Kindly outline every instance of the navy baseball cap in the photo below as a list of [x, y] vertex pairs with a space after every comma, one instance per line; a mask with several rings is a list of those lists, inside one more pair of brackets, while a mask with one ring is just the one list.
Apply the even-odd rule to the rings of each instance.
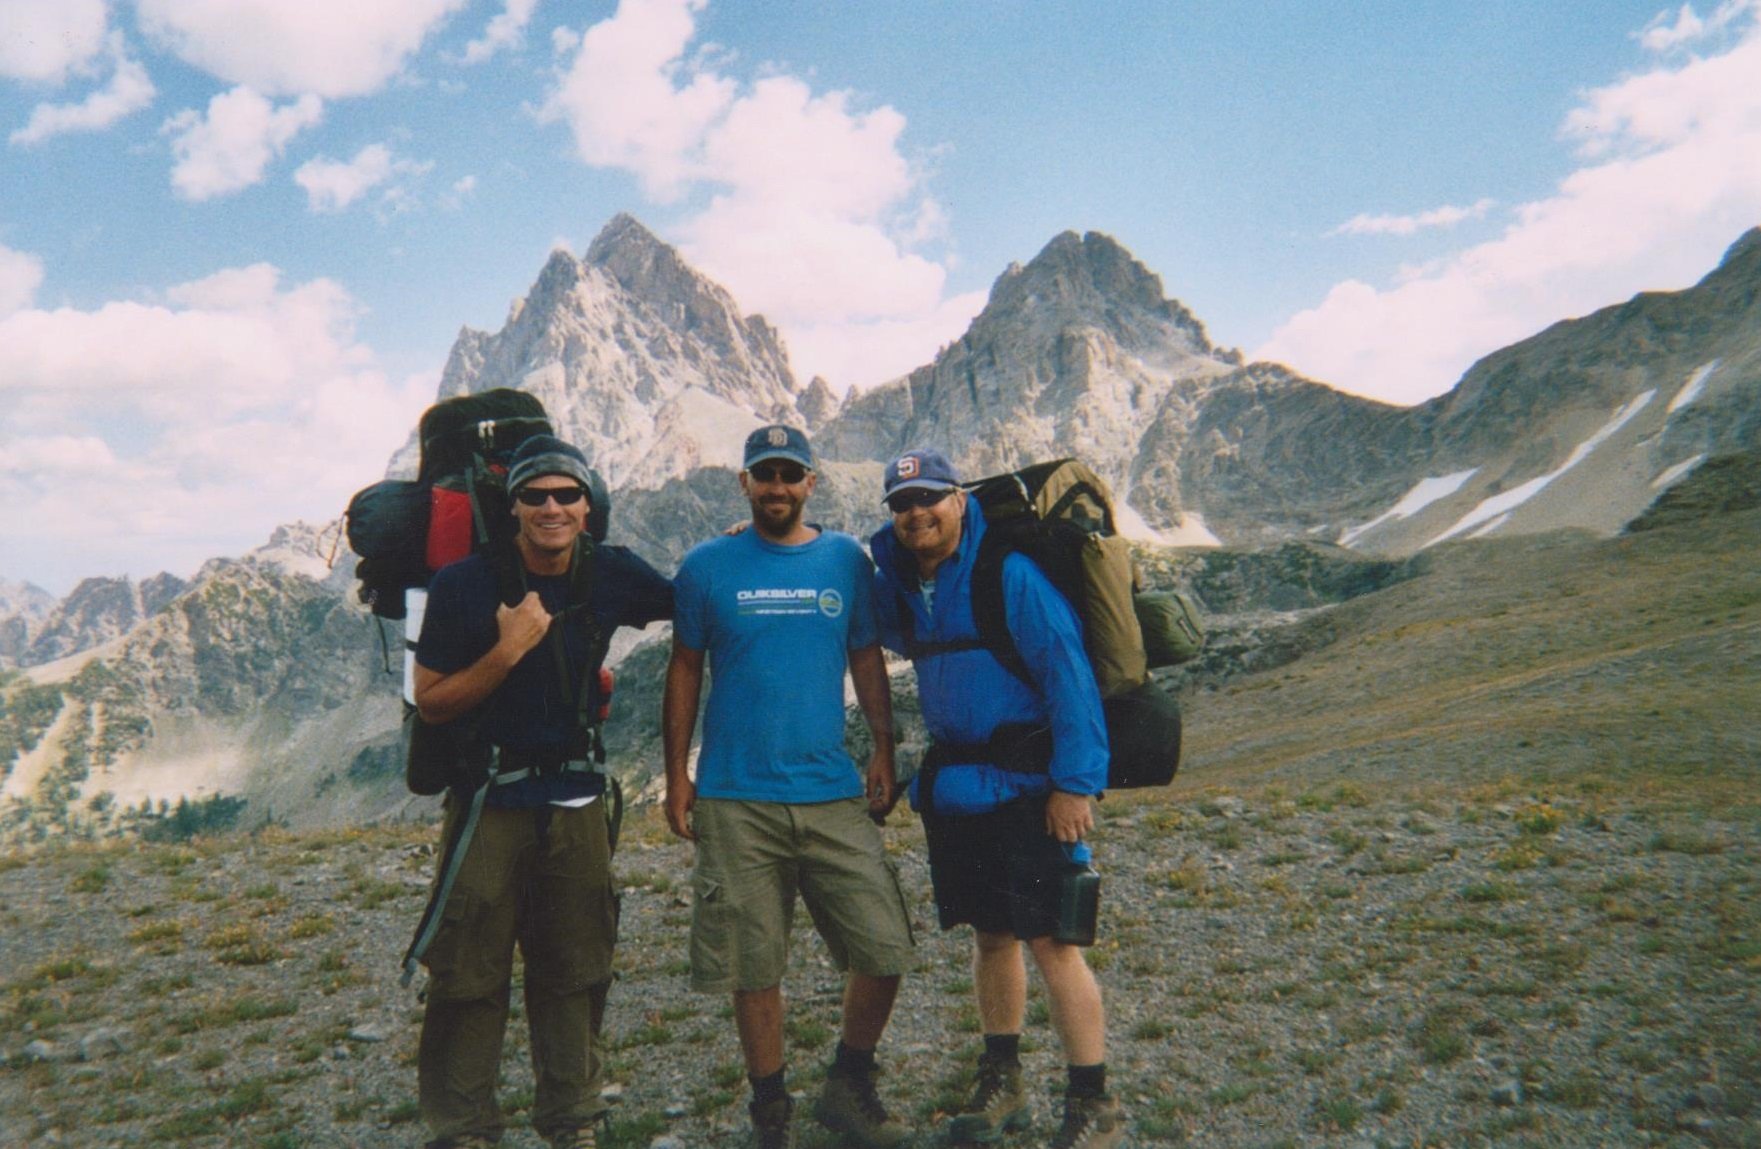
[[885, 471], [883, 487], [883, 501], [897, 491], [912, 489], [947, 490], [959, 487], [960, 481], [957, 473], [950, 461], [942, 454], [933, 450], [913, 450], [898, 457], [888, 464]]
[[756, 463], [771, 459], [784, 459], [796, 462], [810, 470], [814, 468], [812, 452], [805, 432], [779, 423], [758, 428], [747, 436], [744, 447], [743, 469], [748, 469]]

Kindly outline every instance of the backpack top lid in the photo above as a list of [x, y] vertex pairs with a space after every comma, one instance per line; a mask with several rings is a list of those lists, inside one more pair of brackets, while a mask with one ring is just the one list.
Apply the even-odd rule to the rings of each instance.
[[481, 454], [493, 463], [506, 463], [506, 456], [531, 435], [554, 433], [540, 399], [528, 393], [509, 388], [495, 388], [480, 393], [457, 396], [432, 405], [421, 417], [418, 429], [421, 453], [419, 476], [424, 482], [466, 470], [475, 455]]
[[1022, 517], [1045, 521], [1068, 520], [1089, 533], [1108, 537], [1117, 534], [1112, 496], [1105, 482], [1086, 464], [1076, 458], [1063, 458], [1029, 465], [1018, 470], [981, 479], [965, 484], [984, 509], [987, 523], [1000, 524]]

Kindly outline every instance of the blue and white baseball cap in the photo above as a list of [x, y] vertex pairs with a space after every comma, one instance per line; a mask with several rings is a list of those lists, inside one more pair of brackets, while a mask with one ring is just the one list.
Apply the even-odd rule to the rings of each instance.
[[959, 487], [960, 481], [957, 472], [949, 460], [942, 453], [932, 450], [913, 450], [898, 457], [888, 464], [885, 471], [883, 487], [883, 501], [897, 491], [910, 489], [949, 490]]
[[748, 469], [754, 464], [771, 459], [784, 459], [793, 461], [811, 470], [814, 466], [811, 448], [805, 432], [779, 423], [758, 428], [746, 438], [744, 447], [743, 468]]

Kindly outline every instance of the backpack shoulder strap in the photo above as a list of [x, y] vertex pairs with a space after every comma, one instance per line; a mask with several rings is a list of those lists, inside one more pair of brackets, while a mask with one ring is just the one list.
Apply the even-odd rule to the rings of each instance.
[[1004, 560], [1012, 553], [1022, 553], [1006, 528], [988, 527], [975, 556], [970, 582], [972, 609], [980, 643], [994, 655], [1004, 668], [1031, 686], [1033, 682], [1007, 624], [1003, 571]]

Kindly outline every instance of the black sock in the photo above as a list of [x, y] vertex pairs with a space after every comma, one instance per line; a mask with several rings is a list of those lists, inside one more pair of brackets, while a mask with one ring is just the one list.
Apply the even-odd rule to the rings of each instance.
[[984, 1034], [985, 1055], [993, 1061], [1011, 1065], [1019, 1065], [1020, 1040], [1021, 1036], [1018, 1032], [1005, 1034]]
[[831, 1074], [838, 1076], [865, 1076], [873, 1074], [876, 1066], [875, 1049], [859, 1050], [851, 1047], [839, 1040]]
[[1105, 1062], [1092, 1065], [1071, 1065], [1067, 1066], [1069, 1095], [1095, 1097], [1105, 1093]]
[[785, 1082], [785, 1068], [780, 1068], [772, 1074], [761, 1077], [749, 1075], [749, 1079], [753, 1093], [753, 1105], [760, 1106], [788, 1096]]

